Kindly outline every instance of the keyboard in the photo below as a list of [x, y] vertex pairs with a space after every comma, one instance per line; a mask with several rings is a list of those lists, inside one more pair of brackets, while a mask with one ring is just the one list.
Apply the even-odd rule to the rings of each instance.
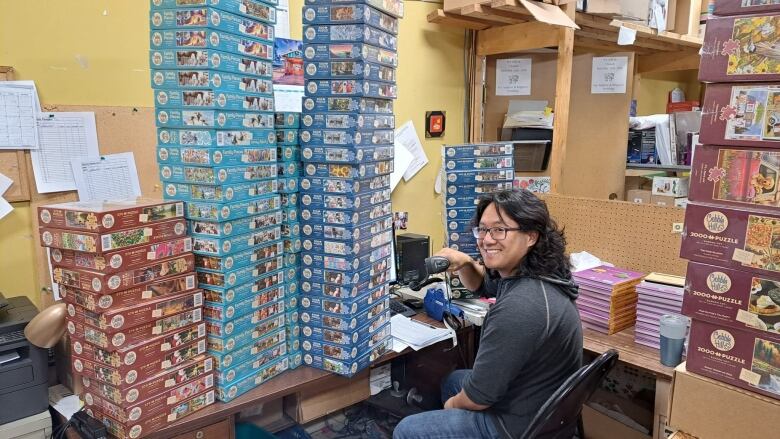
[[400, 301], [396, 299], [390, 299], [390, 306], [391, 316], [393, 315], [400, 314], [409, 317], [416, 315], [417, 311], [411, 308]]

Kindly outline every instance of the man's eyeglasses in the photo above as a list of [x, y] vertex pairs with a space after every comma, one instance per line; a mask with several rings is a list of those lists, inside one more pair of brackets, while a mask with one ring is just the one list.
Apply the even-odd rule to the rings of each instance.
[[492, 239], [497, 241], [505, 239], [508, 231], [521, 231], [521, 228], [495, 227], [488, 228], [484, 227], [473, 227], [472, 230], [473, 236], [478, 239], [484, 239], [487, 234], [489, 233]]

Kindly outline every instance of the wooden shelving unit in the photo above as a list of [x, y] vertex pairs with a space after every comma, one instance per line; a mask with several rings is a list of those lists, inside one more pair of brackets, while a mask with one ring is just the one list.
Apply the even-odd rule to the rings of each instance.
[[[549, 168], [552, 192], [576, 195], [601, 198], [623, 189], [625, 174], [625, 148], [628, 132], [628, 119], [608, 117], [615, 114], [626, 114], [632, 95], [632, 87], [644, 73], [697, 69], [702, 41], [698, 36], [698, 23], [701, 0], [679, 0], [674, 29], [685, 29], [685, 32], [660, 32], [647, 26], [606, 16], [576, 12], [574, 0], [550, 0], [543, 2], [526, 2], [536, 15], [517, 0], [445, 0], [444, 6], [428, 15], [428, 22], [474, 30], [474, 71], [470, 93], [470, 142], [497, 140], [495, 132], [497, 106], [506, 106], [506, 101], [491, 94], [486, 76], [494, 69], [495, 59], [514, 54], [544, 49], [557, 54], [553, 66], [541, 66], [555, 76], [555, 89], [543, 93], [555, 111], [553, 145]], [[619, 54], [630, 57], [628, 85], [625, 95], [607, 97], [590, 95], [581, 89], [587, 86], [583, 77], [588, 75], [582, 54], [612, 55]], [[593, 149], [593, 154], [609, 157], [608, 166], [601, 174], [582, 171], [584, 149]], [[633, 45], [617, 45], [618, 34], [622, 26], [637, 32]], [[566, 16], [560, 23], [568, 17], [569, 25], [553, 24], [539, 13], [539, 9], [560, 18], [562, 12]], [[583, 183], [574, 185], [572, 175]]]

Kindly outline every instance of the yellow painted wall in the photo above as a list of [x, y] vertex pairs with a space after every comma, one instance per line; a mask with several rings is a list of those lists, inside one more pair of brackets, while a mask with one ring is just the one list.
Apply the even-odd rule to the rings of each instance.
[[668, 93], [670, 91], [676, 87], [679, 87], [685, 92], [686, 100], [700, 100], [701, 85], [697, 78], [698, 70], [686, 70], [688, 71], [667, 72], [652, 74], [642, 75], [639, 84], [639, 90], [636, 95], [637, 101], [637, 114], [641, 116], [654, 114], [665, 113]]
[[[24, 2], [0, 0], [0, 64], [15, 67], [17, 79], [27, 79], [36, 81], [42, 104], [126, 106], [149, 106], [153, 105], [149, 81], [148, 54], [148, 0], [41, 0]], [[394, 209], [410, 213], [409, 232], [429, 234], [433, 238], [432, 248], [437, 249], [444, 243], [440, 200], [433, 192], [434, 179], [440, 164], [439, 150], [442, 142], [455, 143], [462, 142], [465, 89], [463, 82], [463, 31], [429, 24], [424, 17], [438, 5], [424, 2], [410, 2], [406, 5], [406, 17], [401, 21], [398, 78], [399, 98], [395, 105], [398, 125], [412, 119], [431, 162], [409, 182], [401, 182], [393, 194]], [[37, 292], [32, 291], [35, 275], [31, 243], [31, 221], [29, 203], [17, 203], [13, 215], [0, 221], [0, 290], [10, 296], [26, 294], [38, 300]], [[426, 110], [445, 110], [448, 115], [446, 137], [434, 141], [424, 139], [424, 115]], [[291, 37], [300, 38], [302, 0], [290, 0]]]

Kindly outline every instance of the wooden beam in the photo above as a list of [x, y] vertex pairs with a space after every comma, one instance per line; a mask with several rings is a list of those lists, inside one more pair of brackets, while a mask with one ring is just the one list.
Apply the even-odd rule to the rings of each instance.
[[506, 11], [515, 13], [527, 16], [531, 16], [530, 12], [526, 8], [519, 4], [518, 4], [516, 0], [493, 0], [490, 4], [491, 8]]
[[427, 21], [431, 23], [475, 30], [480, 30], [489, 28], [495, 24], [475, 18], [462, 16], [445, 12], [441, 9], [437, 9], [428, 14]]
[[479, 143], [483, 142], [483, 133], [484, 119], [485, 81], [486, 57], [482, 56], [475, 56], [475, 61], [473, 75], [471, 83], [471, 119], [470, 138], [467, 140], [472, 143]]
[[677, 52], [666, 52], [639, 56], [637, 64], [637, 73], [640, 74], [686, 70], [698, 70], [700, 62], [700, 55], [694, 51], [679, 51]]
[[477, 38], [477, 55], [482, 56], [518, 52], [526, 50], [544, 48], [558, 45], [559, 32], [557, 32], [557, 28], [540, 22], [529, 22], [519, 24], [493, 28], [479, 31]]
[[[627, 50], [626, 46], [619, 46], [615, 43], [611, 43], [600, 40], [593, 39], [582, 36], [579, 31], [575, 31], [575, 53], [583, 51], [592, 51], [594, 50], [604, 52], [610, 52], [625, 51]], [[631, 51], [638, 54], [649, 54], [656, 53], [655, 51], [641, 47], [631, 46]]]
[[[561, 193], [564, 174], [564, 166], [566, 158], [566, 146], [567, 142], [571, 91], [572, 71], [573, 67], [574, 29], [570, 28], [559, 28], [557, 32], [558, 36], [558, 53], [556, 69], [556, 86], [554, 110], [553, 141], [550, 164], [551, 193]], [[569, 3], [561, 8], [573, 19], [575, 12], [574, 4]]]
[[621, 26], [636, 30], [639, 36], [645, 36], [659, 41], [693, 47], [700, 48], [702, 44], [702, 40], [698, 38], [693, 37], [670, 32], [659, 32], [647, 26], [641, 25], [635, 23], [625, 22], [618, 20], [612, 20], [611, 25], [618, 28]]
[[489, 7], [476, 4], [474, 4], [461, 8], [460, 15], [478, 18], [499, 23], [502, 25], [509, 24], [515, 24], [527, 21], [524, 16], [521, 15], [499, 10], [494, 10]]

